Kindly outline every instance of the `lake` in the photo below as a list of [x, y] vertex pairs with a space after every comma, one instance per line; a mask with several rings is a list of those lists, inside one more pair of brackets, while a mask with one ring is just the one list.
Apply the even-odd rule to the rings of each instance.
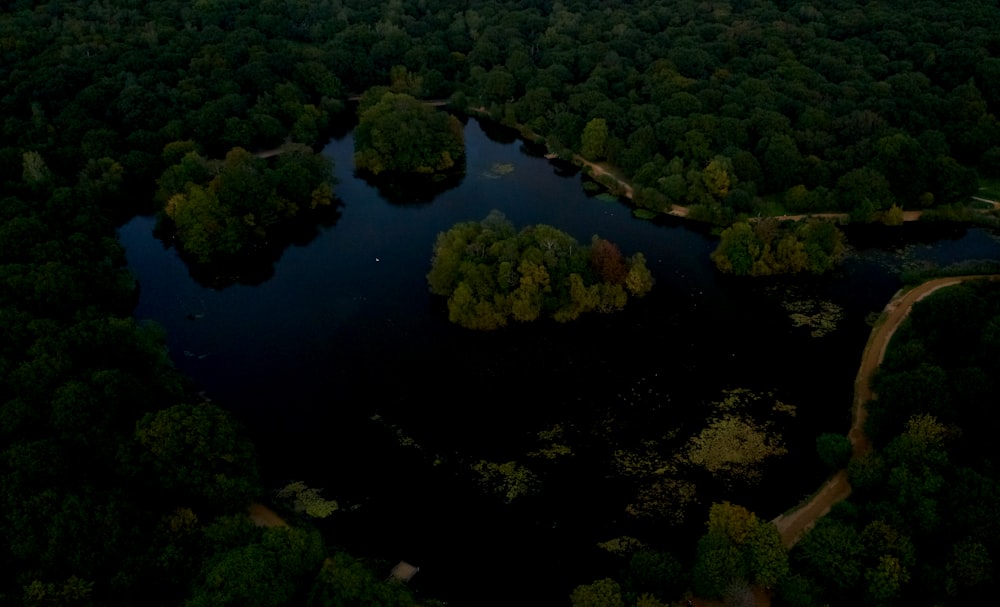
[[[854, 377], [869, 330], [865, 316], [880, 309], [900, 286], [898, 271], [923, 264], [1000, 257], [1000, 242], [985, 229], [944, 226], [850, 230], [854, 250], [838, 273], [825, 277], [744, 280], [718, 275], [708, 258], [717, 241], [705, 226], [668, 218], [652, 222], [634, 218], [626, 205], [586, 195], [576, 170], [544, 159], [502, 129], [470, 120], [466, 127], [466, 176], [429, 200], [391, 201], [353, 172], [351, 134], [332, 140], [323, 152], [334, 159], [341, 216], [309, 241], [286, 249], [263, 283], [215, 289], [197, 283], [176, 253], [153, 236], [153, 217], [135, 217], [118, 232], [142, 291], [135, 317], [157, 321], [167, 329], [171, 357], [206, 396], [232, 410], [253, 436], [267, 484], [275, 489], [299, 479], [341, 503], [342, 510], [320, 524], [331, 541], [358, 555], [410, 562], [422, 568], [412, 583], [419, 593], [458, 605], [565, 602], [574, 585], [615, 574], [617, 563], [595, 544], [622, 535], [640, 535], [688, 560], [712, 500], [727, 498], [771, 519], [817, 488], [824, 475], [812, 446], [819, 432], [847, 432]], [[566, 326], [547, 321], [479, 334], [448, 323], [445, 300], [429, 295], [426, 279], [435, 236], [459, 221], [481, 220], [496, 208], [517, 226], [548, 223], [587, 243], [594, 233], [617, 243], [626, 255], [642, 250], [657, 282], [651, 294], [617, 314], [588, 316]], [[724, 390], [743, 388], [796, 407], [796, 417], [776, 421], [790, 455], [769, 467], [761, 485], [724, 488], [705, 480], [686, 520], [676, 525], [631, 517], [624, 512], [642, 482], [622, 477], [614, 453], [668, 450], [703, 428]], [[509, 502], [483, 489], [473, 466], [479, 461], [522, 464], [539, 479], [538, 492]], [[842, 317], [829, 333], [818, 337], [792, 322], [788, 302], [830, 302]], [[554, 436], [570, 454], [539, 456]]]

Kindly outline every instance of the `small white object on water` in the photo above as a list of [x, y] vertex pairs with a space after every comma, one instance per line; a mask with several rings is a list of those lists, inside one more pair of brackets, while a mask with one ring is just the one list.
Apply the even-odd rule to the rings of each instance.
[[379, 257], [375, 257], [375, 260], [376, 262], [380, 262], [380, 258]]

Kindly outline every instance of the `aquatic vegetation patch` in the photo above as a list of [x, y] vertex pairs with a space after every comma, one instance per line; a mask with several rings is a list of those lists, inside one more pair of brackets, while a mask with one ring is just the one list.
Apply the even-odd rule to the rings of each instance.
[[787, 300], [782, 302], [782, 306], [792, 321], [794, 327], [805, 327], [809, 329], [811, 337], [822, 337], [836, 330], [839, 322], [845, 317], [844, 308], [830, 301], [811, 299], [803, 299], [801, 300]]
[[777, 400], [771, 392], [760, 394], [744, 388], [725, 391], [722, 398], [712, 403], [713, 413], [708, 419], [708, 425], [687, 440], [682, 458], [691, 465], [709, 472], [728, 486], [758, 483], [763, 474], [763, 468], [766, 463], [787, 453], [781, 433], [777, 431], [773, 418], [776, 413], [789, 417], [795, 417], [796, 407]]
[[308, 487], [303, 481], [296, 481], [287, 485], [276, 493], [277, 498], [289, 501], [295, 512], [305, 514], [313, 518], [325, 518], [339, 509], [338, 501], [325, 499], [320, 496], [322, 489]]
[[759, 481], [762, 475], [762, 464], [768, 459], [784, 455], [788, 452], [783, 445], [781, 435], [772, 431], [768, 424], [761, 424], [741, 415], [727, 415], [712, 420], [707, 427], [689, 441], [686, 452], [686, 457], [689, 462], [727, 481], [738, 481], [754, 482]]
[[480, 460], [470, 468], [479, 475], [479, 482], [482, 487], [498, 496], [503, 498], [508, 504], [517, 498], [537, 492], [539, 481], [536, 475], [530, 470], [514, 461], [499, 463]]
[[624, 477], [636, 477], [640, 478], [671, 473], [677, 471], [670, 461], [662, 456], [657, 449], [657, 441], [651, 441], [647, 440], [637, 449], [630, 450], [618, 449], [614, 451], [612, 465], [617, 474]]
[[487, 171], [482, 172], [482, 177], [489, 179], [499, 179], [512, 173], [515, 171], [515, 165], [512, 163], [508, 163], [494, 162]]
[[550, 460], [554, 460], [563, 456], [572, 455], [572, 450], [568, 445], [564, 444], [564, 430], [561, 424], [556, 424], [549, 429], [540, 431], [536, 435], [541, 445], [539, 449], [528, 453], [528, 457], [538, 457]]
[[[705, 421], [695, 426], [672, 428], [658, 436], [639, 439], [636, 443], [615, 446], [609, 453], [610, 476], [632, 484], [634, 493], [623, 508], [630, 518], [655, 520], [674, 525], [681, 524], [699, 503], [704, 491], [726, 491], [753, 486], [762, 480], [769, 464], [787, 454], [779, 424], [797, 416], [797, 407], [776, 398], [774, 392], [737, 388], [721, 392], [715, 400], [706, 403]], [[657, 409], [656, 401], [669, 408], [670, 397], [645, 381], [640, 381], [630, 391], [618, 395], [622, 406], [613, 408], [621, 416], [623, 407], [640, 406], [649, 412]], [[612, 423], [605, 420], [594, 428], [601, 436], [618, 434], [607, 427]]]
[[630, 554], [645, 548], [645, 544], [636, 538], [629, 536], [621, 536], [596, 544], [601, 548], [615, 555], [622, 556]]
[[690, 507], [697, 503], [697, 487], [694, 482], [682, 478], [670, 477], [665, 477], [657, 479], [641, 488], [632, 502], [625, 507], [626, 513], [635, 518], [642, 519], [658, 518], [673, 524], [680, 524], [684, 522], [686, 514]]
[[395, 436], [400, 447], [412, 448], [418, 451], [422, 451], [423, 447], [419, 444], [412, 437], [408, 435], [398, 426], [391, 423], [386, 420], [379, 414], [374, 414], [370, 420], [381, 425]]

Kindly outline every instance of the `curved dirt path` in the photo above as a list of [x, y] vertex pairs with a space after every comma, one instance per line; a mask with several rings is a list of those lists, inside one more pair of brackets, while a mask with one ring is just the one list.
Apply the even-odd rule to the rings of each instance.
[[[630, 200], [634, 200], [634, 190], [632, 185], [627, 181], [615, 173], [605, 163], [596, 163], [576, 154], [574, 157], [574, 162], [585, 167], [589, 168], [593, 176], [607, 176], [616, 181], [624, 193], [624, 196]], [[688, 217], [688, 208], [680, 205], [672, 204], [670, 209], [666, 214], [679, 217]]]
[[[863, 430], [867, 415], [865, 404], [875, 397], [871, 387], [871, 379], [884, 358], [890, 339], [916, 303], [939, 289], [966, 281], [979, 279], [998, 280], [1000, 276], [959, 276], [934, 279], [927, 281], [908, 291], [896, 293], [884, 309], [879, 322], [873, 329], [864, 350], [856, 379], [852, 412], [852, 425], [848, 434], [852, 447], [853, 458], [869, 453], [871, 445]], [[777, 527], [787, 549], [793, 546], [818, 519], [828, 513], [833, 505], [849, 496], [851, 491], [845, 468], [832, 476], [811, 499], [794, 510], [778, 517], [772, 521]]]

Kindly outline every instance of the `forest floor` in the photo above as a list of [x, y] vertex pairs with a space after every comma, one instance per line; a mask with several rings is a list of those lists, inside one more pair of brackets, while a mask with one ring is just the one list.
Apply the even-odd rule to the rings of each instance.
[[[901, 291], [894, 295], [883, 311], [882, 317], [871, 333], [863, 353], [859, 370], [855, 382], [855, 390], [852, 411], [852, 425], [848, 435], [852, 445], [853, 458], [869, 453], [871, 445], [864, 431], [864, 426], [867, 416], [866, 404], [875, 397], [870, 382], [883, 359], [889, 343], [895, 332], [909, 313], [914, 304], [939, 289], [968, 280], [984, 278], [980, 276], [959, 276], [932, 279], [908, 291]], [[772, 521], [778, 528], [783, 544], [789, 549], [823, 516], [829, 512], [832, 506], [850, 495], [851, 490], [847, 477], [847, 470], [843, 469], [834, 474], [809, 500], [797, 508], [778, 517]], [[992, 276], [991, 281], [1000, 277]]]

